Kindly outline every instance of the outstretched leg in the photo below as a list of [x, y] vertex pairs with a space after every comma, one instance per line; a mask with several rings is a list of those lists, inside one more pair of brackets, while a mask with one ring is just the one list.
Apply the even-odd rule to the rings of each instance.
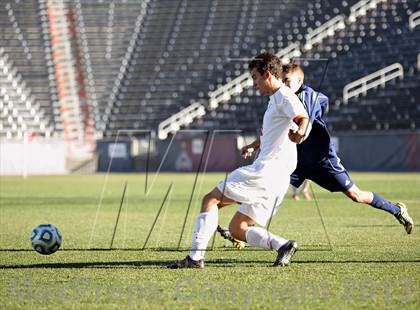
[[342, 192], [347, 196], [354, 201], [360, 203], [368, 204], [375, 208], [383, 210], [390, 213], [394, 215], [397, 219], [404, 227], [407, 233], [410, 234], [414, 226], [413, 220], [409, 215], [406, 206], [402, 203], [393, 203], [381, 197], [375, 193], [361, 190], [354, 184], [354, 185], [346, 191]]

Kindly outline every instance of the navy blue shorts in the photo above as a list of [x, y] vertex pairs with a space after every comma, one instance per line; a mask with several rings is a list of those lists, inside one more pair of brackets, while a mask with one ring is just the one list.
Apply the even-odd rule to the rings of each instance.
[[293, 186], [298, 187], [303, 183], [305, 179], [311, 180], [320, 186], [332, 192], [343, 192], [348, 190], [353, 184], [353, 183], [347, 171], [341, 164], [339, 158], [335, 159], [329, 159], [325, 161], [311, 165], [300, 165], [299, 162], [295, 171], [291, 174], [290, 182]]

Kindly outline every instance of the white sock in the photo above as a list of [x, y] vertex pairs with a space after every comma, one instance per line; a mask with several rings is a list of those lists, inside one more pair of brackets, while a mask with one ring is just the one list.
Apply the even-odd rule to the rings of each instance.
[[277, 251], [281, 246], [285, 244], [288, 240], [281, 237], [273, 234], [261, 227], [249, 227], [246, 232], [246, 239], [247, 243], [253, 246], [269, 249], [273, 249]]
[[192, 248], [189, 254], [190, 258], [194, 260], [198, 260], [203, 259], [205, 254], [205, 250], [209, 242], [217, 227], [218, 221], [218, 209], [216, 205], [208, 212], [200, 213], [195, 223], [194, 232], [192, 238]]

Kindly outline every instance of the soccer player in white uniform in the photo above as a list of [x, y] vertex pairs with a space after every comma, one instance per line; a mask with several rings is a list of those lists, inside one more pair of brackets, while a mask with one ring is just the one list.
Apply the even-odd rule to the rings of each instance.
[[270, 217], [275, 214], [289, 186], [290, 176], [297, 164], [297, 155], [296, 144], [303, 141], [308, 123], [308, 116], [306, 111], [296, 95], [281, 81], [281, 61], [272, 53], [262, 53], [253, 59], [249, 64], [249, 68], [253, 81], [254, 86], [262, 96], [269, 96], [270, 98], [263, 120], [260, 150], [258, 157], [253, 164], [239, 168], [233, 171], [210, 192], [203, 197], [201, 212], [196, 220], [192, 240], [192, 247], [188, 255], [183, 260], [174, 262], [166, 267], [171, 268], [204, 268], [204, 257], [207, 246], [218, 225], [218, 209], [230, 204], [239, 202], [240, 206], [230, 223], [229, 230], [233, 237], [254, 246], [277, 251], [277, 258], [272, 266], [284, 266], [288, 265], [298, 246], [296, 241], [283, 238], [268, 232], [265, 228], [253, 225], [265, 226]]

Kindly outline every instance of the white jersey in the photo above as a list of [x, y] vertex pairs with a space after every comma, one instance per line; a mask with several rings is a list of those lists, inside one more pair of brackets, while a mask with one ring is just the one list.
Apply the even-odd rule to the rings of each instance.
[[283, 84], [276, 93], [271, 96], [263, 119], [262, 133], [260, 139], [260, 152], [257, 158], [252, 165], [256, 170], [263, 172], [267, 170], [268, 175], [275, 165], [279, 165], [281, 161], [281, 165], [287, 164], [291, 174], [295, 168], [297, 163], [297, 157], [296, 144], [288, 138], [289, 129], [293, 127], [293, 119], [299, 116], [304, 117], [308, 117], [306, 110], [296, 95], [291, 90]]
[[225, 180], [219, 183], [216, 187], [227, 197], [242, 204], [238, 211], [247, 215], [261, 225], [265, 225], [266, 221], [276, 212], [288, 188], [290, 180], [290, 175], [296, 167], [297, 163], [297, 155], [296, 144], [291, 141], [288, 137], [288, 133], [293, 124], [293, 119], [299, 116], [308, 117], [304, 107], [297, 97], [289, 88], [282, 84], [279, 90], [271, 96], [263, 121], [262, 134], [260, 141], [260, 154], [253, 164], [239, 168], [230, 173]]

